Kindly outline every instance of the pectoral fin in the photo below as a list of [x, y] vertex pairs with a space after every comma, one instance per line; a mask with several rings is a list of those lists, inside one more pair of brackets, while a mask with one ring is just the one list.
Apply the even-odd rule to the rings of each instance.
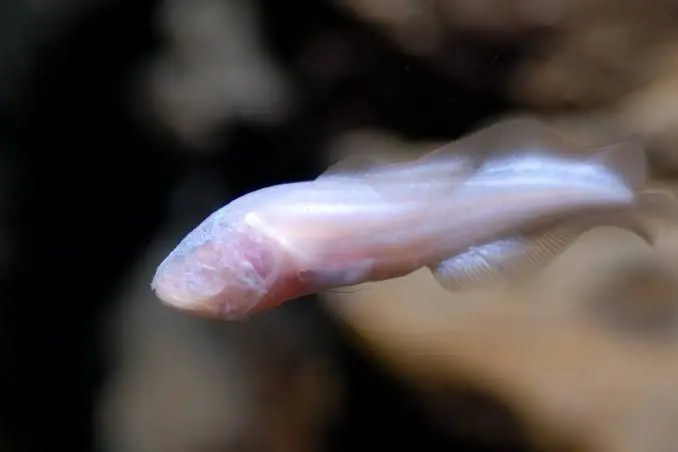
[[348, 259], [345, 264], [339, 258], [337, 260], [322, 268], [313, 268], [303, 269], [298, 272], [298, 278], [303, 284], [311, 287], [315, 290], [322, 290], [339, 287], [352, 286], [364, 282], [372, 268], [374, 263], [371, 259]]
[[470, 290], [485, 285], [519, 280], [537, 272], [556, 259], [584, 233], [598, 226], [614, 226], [633, 231], [647, 241], [651, 240], [643, 226], [632, 215], [620, 213], [597, 216], [584, 216], [554, 224], [526, 234], [519, 234], [470, 248], [463, 253], [451, 257], [430, 267], [437, 281], [445, 288], [450, 291]]

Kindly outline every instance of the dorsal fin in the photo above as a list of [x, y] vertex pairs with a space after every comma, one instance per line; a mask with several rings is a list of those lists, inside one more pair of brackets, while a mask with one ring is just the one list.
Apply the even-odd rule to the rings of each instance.
[[585, 147], [581, 144], [568, 139], [553, 126], [546, 121], [533, 116], [523, 115], [514, 115], [476, 129], [476, 131], [449, 144], [425, 156], [422, 160], [455, 158], [461, 161], [468, 161], [475, 169], [492, 158], [522, 153], [531, 150], [541, 153], [563, 156], [577, 156]]
[[412, 153], [405, 152], [410, 145], [406, 144], [396, 137], [382, 131], [368, 129], [347, 134], [338, 140], [332, 147], [330, 152], [333, 162], [317, 179], [340, 177], [359, 177], [379, 173], [394, 163], [412, 160], [416, 155], [409, 155]]
[[333, 177], [352, 177], [368, 175], [392, 163], [384, 158], [372, 155], [360, 154], [347, 157], [335, 163], [326, 169], [317, 179]]
[[381, 141], [373, 144], [373, 148], [363, 149], [361, 153], [345, 158], [332, 165], [315, 179], [319, 182], [343, 181], [364, 184], [370, 187], [387, 201], [399, 203], [415, 200], [420, 201], [423, 196], [427, 196], [454, 188], [456, 184], [472, 174], [473, 167], [467, 160], [451, 159], [424, 161], [421, 157], [429, 154], [436, 144], [432, 143], [403, 144], [388, 151]]
[[[547, 121], [528, 115], [514, 115], [477, 129], [472, 133], [413, 160], [404, 159], [402, 155], [389, 154], [380, 141], [373, 143], [375, 149], [366, 149], [361, 153], [344, 159], [333, 165], [316, 179], [321, 180], [334, 178], [361, 179], [388, 199], [401, 200], [407, 193], [405, 189], [427, 183], [438, 184], [439, 190], [448, 190], [471, 176], [485, 164], [502, 157], [532, 153], [570, 158], [595, 158], [616, 173], [634, 189], [642, 186], [645, 182], [646, 174], [645, 156], [638, 142], [632, 139], [601, 147], [591, 147], [569, 140]], [[420, 196], [425, 192], [411, 191], [413, 197]]]
[[[430, 176], [443, 175], [459, 178], [470, 174], [485, 162], [497, 156], [522, 153], [531, 148], [539, 152], [571, 156], [580, 151], [581, 146], [568, 140], [546, 121], [528, 115], [516, 115], [495, 122], [489, 125], [477, 128], [475, 132], [425, 154], [414, 161], [417, 165], [428, 168]], [[403, 163], [403, 159], [392, 155], [386, 156], [382, 149], [378, 150], [376, 148], [341, 160], [330, 167], [317, 178], [322, 179], [333, 177], [356, 177], [388, 173], [388, 169], [401, 170], [396, 163]], [[399, 171], [398, 178], [403, 175]]]

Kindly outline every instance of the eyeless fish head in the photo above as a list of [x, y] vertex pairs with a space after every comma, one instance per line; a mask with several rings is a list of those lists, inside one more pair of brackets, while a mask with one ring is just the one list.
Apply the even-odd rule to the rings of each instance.
[[223, 231], [214, 225], [215, 218], [210, 218], [186, 237], [159, 267], [153, 280], [152, 287], [158, 297], [167, 304], [175, 308], [202, 316], [224, 319], [238, 319], [246, 316], [268, 297], [273, 289], [279, 285], [283, 256], [276, 244], [253, 228], [241, 222], [228, 226]]

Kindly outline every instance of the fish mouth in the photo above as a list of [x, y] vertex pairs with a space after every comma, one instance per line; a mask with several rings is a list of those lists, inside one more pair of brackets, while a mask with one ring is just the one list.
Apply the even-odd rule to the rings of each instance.
[[181, 311], [204, 317], [232, 320], [242, 319], [265, 298], [274, 281], [277, 270], [276, 259], [269, 247], [247, 234], [238, 234], [225, 241], [208, 241], [188, 252], [170, 254], [159, 266], [151, 284], [151, 288], [163, 303]]

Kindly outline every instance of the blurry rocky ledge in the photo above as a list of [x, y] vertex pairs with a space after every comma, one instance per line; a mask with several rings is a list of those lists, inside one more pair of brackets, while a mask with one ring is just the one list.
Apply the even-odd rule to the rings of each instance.
[[647, 2], [640, 0], [602, 0], [580, 1], [554, 0], [488, 0], [484, 1], [442, 0], [428, 2], [401, 0], [396, 7], [388, 0], [335, 0], [362, 20], [380, 30], [405, 52], [423, 59], [452, 80], [459, 80], [464, 71], [473, 70], [466, 79], [469, 86], [495, 76], [483, 70], [483, 61], [498, 58], [498, 53], [490, 51], [468, 56], [463, 45], [470, 39], [498, 49], [513, 48], [507, 76], [497, 81], [500, 85], [497, 89], [514, 101], [519, 108], [535, 110], [550, 114], [581, 114], [583, 120], [590, 117], [613, 118], [626, 133], [638, 132], [650, 137], [655, 157], [674, 172], [678, 165], [678, 36], [675, 31], [678, 24], [678, 5], [670, 0]]

